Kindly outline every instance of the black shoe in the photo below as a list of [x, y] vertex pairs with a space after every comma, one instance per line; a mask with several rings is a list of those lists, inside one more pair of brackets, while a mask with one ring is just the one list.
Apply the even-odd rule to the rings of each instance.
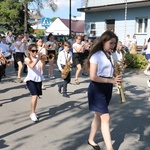
[[100, 148], [98, 144], [97, 145], [93, 145], [88, 142], [90, 141], [87, 141], [88, 144], [94, 148], [92, 149], [99, 150], [100, 150]]
[[86, 73], [82, 73], [83, 76], [88, 76], [88, 74]]
[[63, 97], [70, 98], [70, 96], [68, 95], [69, 94], [63, 93]]
[[58, 86], [58, 91], [61, 95], [61, 88], [62, 88], [59, 84]]

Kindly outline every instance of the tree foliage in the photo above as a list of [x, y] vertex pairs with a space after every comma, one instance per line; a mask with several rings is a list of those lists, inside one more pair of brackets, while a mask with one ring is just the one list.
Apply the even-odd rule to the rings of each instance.
[[22, 4], [23, 3], [21, 3], [17, 0], [2, 0], [0, 3], [0, 13], [1, 19], [0, 26], [1, 30], [6, 32], [6, 31], [10, 30], [14, 32], [14, 33], [18, 33], [23, 31], [24, 27], [24, 8]]
[[[43, 1], [45, 1], [50, 8], [51, 9], [54, 11], [58, 10], [57, 9], [57, 5], [54, 2], [54, 0], [4, 0], [0, 0], [0, 14], [1, 18], [0, 25], [0, 32], [6, 32], [10, 30], [15, 33], [23, 33], [24, 31], [24, 19], [25, 15], [24, 11], [25, 11], [24, 5], [25, 3], [28, 4], [32, 2], [34, 2], [38, 4], [38, 10], [44, 8], [43, 3]], [[29, 21], [27, 24], [27, 28], [29, 32], [33, 32], [33, 30], [30, 26]], [[28, 15], [27, 18], [28, 20]]]

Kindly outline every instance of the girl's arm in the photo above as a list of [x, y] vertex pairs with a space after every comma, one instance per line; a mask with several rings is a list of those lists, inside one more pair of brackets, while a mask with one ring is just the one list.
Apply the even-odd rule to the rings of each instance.
[[29, 68], [34, 68], [40, 59], [41, 54], [39, 52], [38, 57], [36, 61], [32, 61], [32, 60], [28, 58], [25, 62], [27, 66], [31, 67]]
[[76, 51], [77, 52], [83, 52], [84, 50], [84, 45], [82, 45], [79, 47], [75, 46], [73, 47]]
[[14, 43], [14, 45], [18, 50], [20, 48], [23, 43], [21, 41], [21, 44]]

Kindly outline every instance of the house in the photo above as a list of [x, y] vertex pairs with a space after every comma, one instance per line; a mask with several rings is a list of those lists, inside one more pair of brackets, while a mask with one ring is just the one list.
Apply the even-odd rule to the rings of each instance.
[[29, 16], [29, 20], [28, 21], [31, 25], [31, 26], [35, 31], [39, 29], [44, 29], [46, 28], [42, 26], [41, 22], [41, 18], [45, 17], [41, 14], [41, 13], [36, 10], [32, 10], [32, 9], [28, 11]]
[[[53, 33], [55, 35], [59, 35], [57, 34], [62, 35], [69, 35], [69, 19], [66, 19], [58, 18], [50, 25], [51, 26], [47, 28], [46, 33]], [[84, 22], [85, 21], [81, 20], [72, 19], [71, 22], [71, 32], [78, 34], [83, 34], [84, 32]]]
[[120, 41], [125, 42], [126, 35], [129, 34], [131, 39], [133, 35], [136, 35], [137, 43], [138, 45], [142, 46], [144, 41], [144, 39], [148, 39], [150, 36], [150, 0], [100, 0], [102, 1], [94, 0], [96, 1], [90, 0], [85, 0], [84, 8], [78, 8], [78, 11], [83, 12], [85, 12], [85, 28], [84, 32], [88, 34], [88, 35], [93, 34], [96, 36], [100, 36], [105, 30], [112, 30], [116, 33], [119, 38]]

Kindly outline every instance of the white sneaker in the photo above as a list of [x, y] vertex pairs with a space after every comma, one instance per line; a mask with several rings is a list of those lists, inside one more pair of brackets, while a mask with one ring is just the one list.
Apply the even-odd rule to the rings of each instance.
[[55, 76], [51, 75], [50, 74], [50, 79], [55, 79]]
[[146, 70], [144, 72], [145, 75], [150, 75], [150, 72]]
[[30, 117], [32, 121], [37, 122], [38, 120], [38, 119], [35, 113], [31, 113], [33, 114], [30, 114]]
[[147, 86], [150, 87], [150, 80], [147, 80]]

